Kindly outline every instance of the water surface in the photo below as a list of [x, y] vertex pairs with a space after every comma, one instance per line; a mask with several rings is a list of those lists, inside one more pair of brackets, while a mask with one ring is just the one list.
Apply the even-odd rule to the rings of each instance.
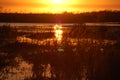
[[25, 24], [17, 23], [13, 23], [9, 25], [5, 25], [3, 26], [5, 27], [7, 26], [7, 28], [2, 28], [0, 30], [1, 31], [0, 38], [1, 43], [0, 46], [0, 79], [3, 80], [106, 80], [117, 79], [117, 75], [119, 74], [114, 71], [119, 71], [119, 60], [120, 62], [119, 56], [120, 40], [119, 35], [120, 33], [119, 28], [120, 28], [119, 24], [112, 24], [99, 25], [92, 24], [92, 25], [87, 23], [85, 24], [31, 24], [33, 23]]

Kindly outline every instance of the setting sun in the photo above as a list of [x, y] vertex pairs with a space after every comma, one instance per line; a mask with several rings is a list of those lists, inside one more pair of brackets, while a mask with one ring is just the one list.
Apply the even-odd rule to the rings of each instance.
[[[66, 11], [68, 11], [68, 12], [73, 12], [74, 11], [74, 8], [72, 6], [73, 6], [78, 3], [78, 0], [51, 0], [51, 1], [50, 0], [44, 0], [44, 1], [42, 1], [42, 3], [47, 6], [44, 7], [44, 11], [48, 11], [49, 10], [50, 13], [61, 13]], [[41, 2], [41, 1], [40, 1]]]
[[57, 3], [61, 3], [63, 1], [61, 0], [54, 0], [56, 4]]

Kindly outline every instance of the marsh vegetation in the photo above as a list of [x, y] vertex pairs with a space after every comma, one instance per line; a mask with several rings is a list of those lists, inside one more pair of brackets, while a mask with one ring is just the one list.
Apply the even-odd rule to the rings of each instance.
[[70, 26], [69, 25], [65, 26], [61, 26], [63, 27], [56, 30], [58, 31], [54, 30], [54, 24], [53, 26], [49, 25], [44, 26], [46, 27], [41, 26], [33, 27], [35, 29], [32, 29], [28, 26], [21, 27], [17, 26], [4, 25], [0, 27], [0, 79], [3, 80], [115, 80], [120, 78], [119, 76], [120, 68], [120, 36], [119, 38], [120, 32], [120, 26], [88, 26], [84, 24], [79, 24], [68, 27]]

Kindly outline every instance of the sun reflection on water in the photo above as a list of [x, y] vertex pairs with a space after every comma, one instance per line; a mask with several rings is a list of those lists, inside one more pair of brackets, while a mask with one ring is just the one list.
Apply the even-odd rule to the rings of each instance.
[[55, 36], [58, 41], [61, 41], [62, 40], [62, 36], [63, 32], [62, 27], [61, 25], [55, 25], [54, 28]]

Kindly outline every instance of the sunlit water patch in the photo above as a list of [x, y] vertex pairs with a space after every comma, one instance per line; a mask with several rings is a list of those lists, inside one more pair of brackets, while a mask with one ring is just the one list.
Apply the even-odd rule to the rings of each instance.
[[[65, 41], [68, 42], [69, 41], [68, 45], [69, 44], [72, 46], [77, 46], [78, 42], [80, 44], [91, 44], [95, 45], [93, 44], [98, 45], [105, 45], [103, 46], [108, 45], [113, 45], [117, 43], [117, 41], [115, 40], [102, 40], [92, 39], [88, 38], [88, 39], [85, 38], [81, 39], [69, 38]], [[62, 41], [61, 40], [62, 36], [61, 38], [62, 35], [57, 35], [57, 37], [56, 38], [52, 38], [41, 40], [28, 38], [24, 36], [21, 36], [17, 37], [18, 42], [23, 43], [27, 43], [39, 45], [47, 45], [49, 42], [50, 45], [54, 45], [56, 41], [57, 42], [58, 40], [58, 43]]]

